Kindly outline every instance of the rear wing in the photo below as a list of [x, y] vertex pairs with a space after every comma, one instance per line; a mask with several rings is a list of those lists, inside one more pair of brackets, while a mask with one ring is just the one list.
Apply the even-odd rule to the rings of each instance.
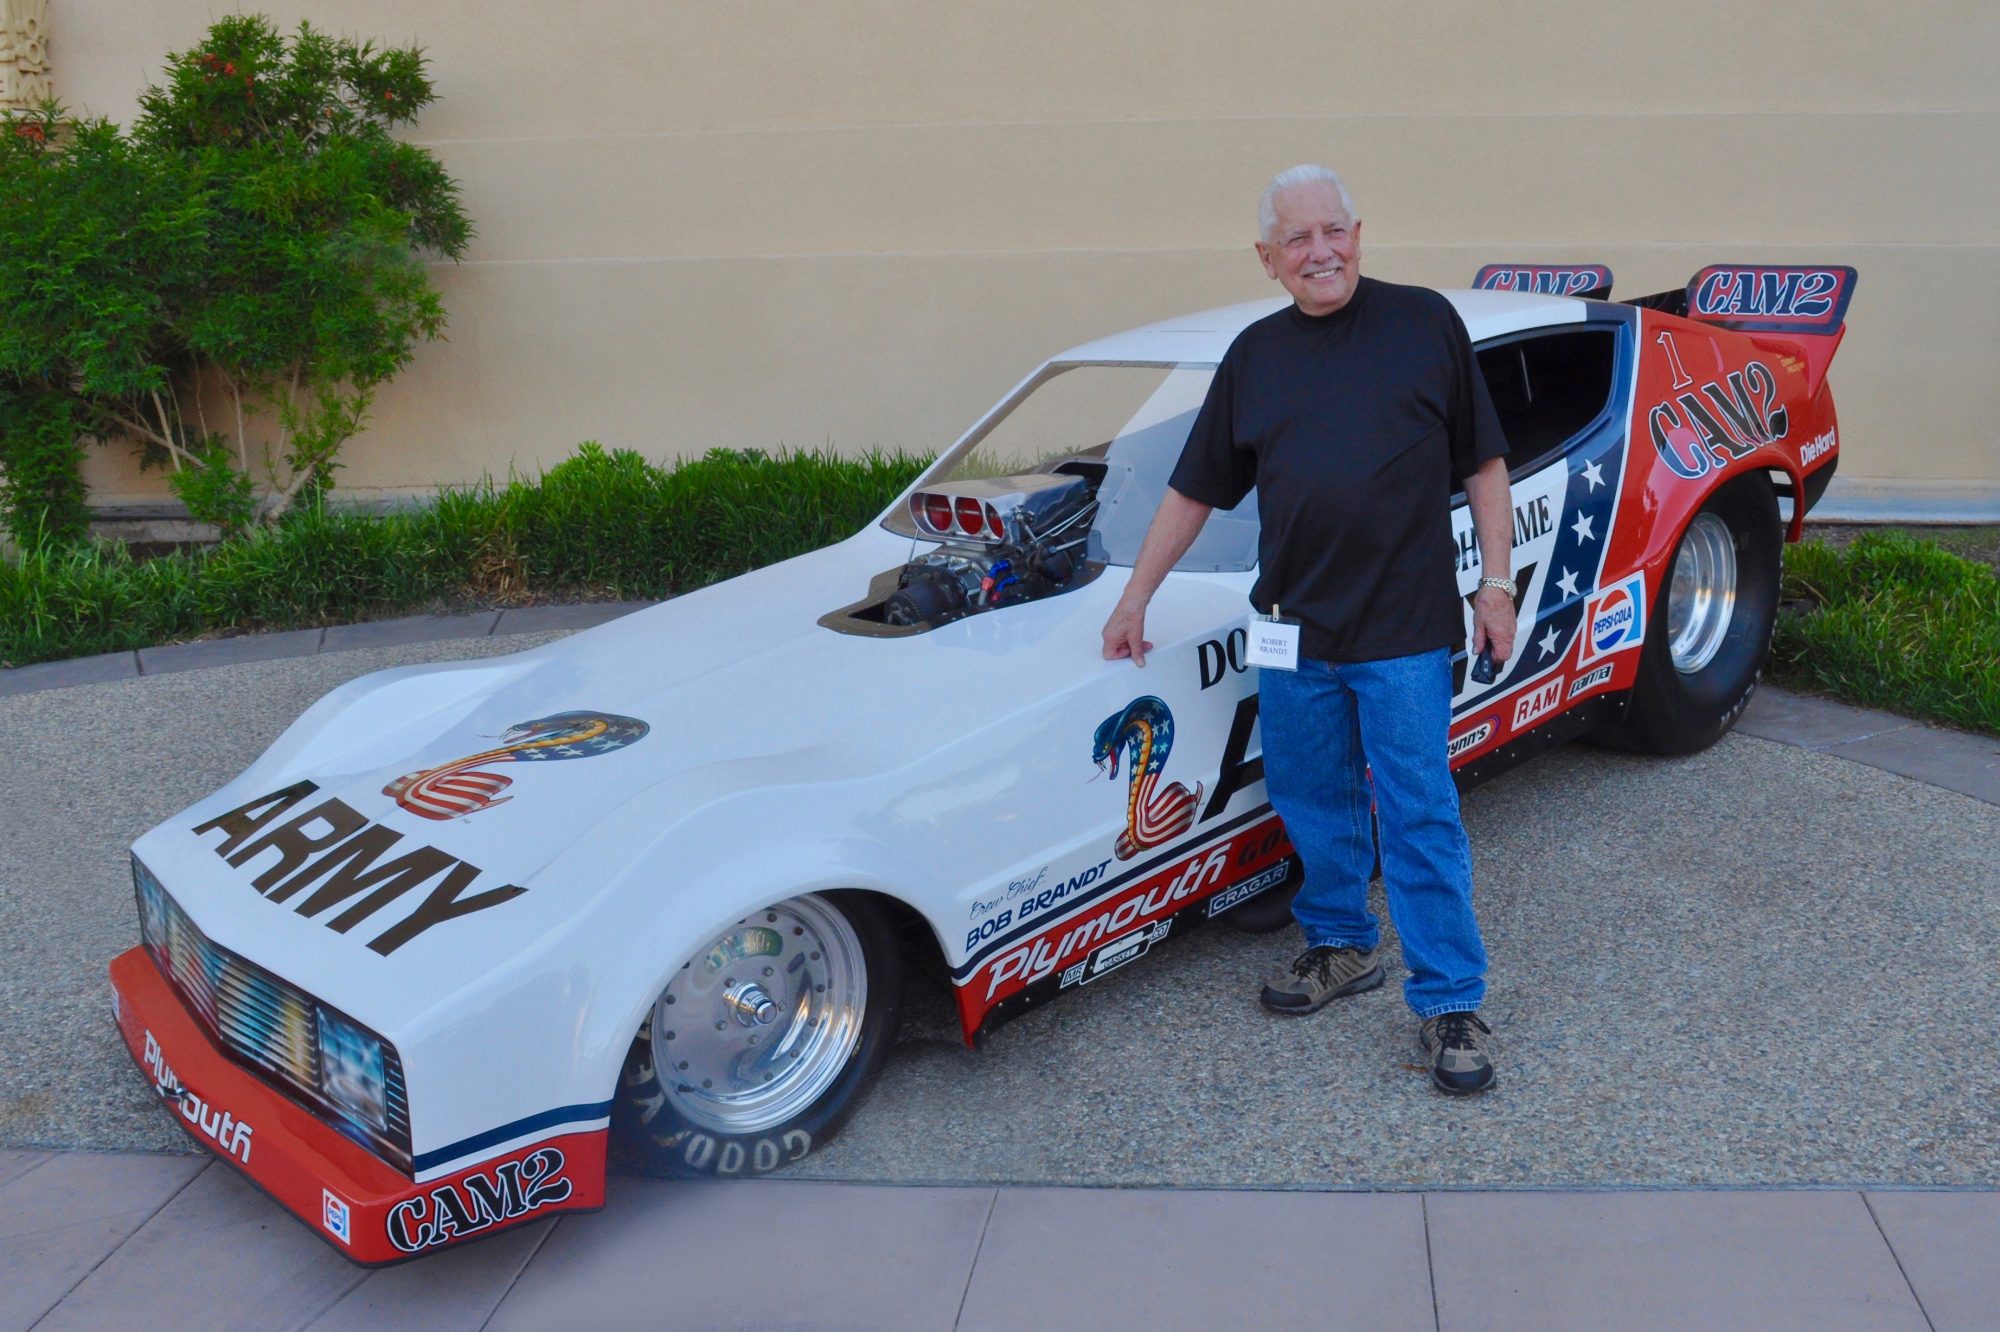
[[1609, 299], [1613, 280], [1611, 270], [1606, 265], [1488, 264], [1479, 270], [1472, 283], [1474, 289], [1518, 292], [1602, 299]]
[[1726, 264], [1709, 266], [1696, 273], [1684, 289], [1631, 299], [1628, 303], [1755, 335], [1779, 334], [1783, 349], [1795, 352], [1806, 364], [1810, 392], [1817, 393], [1844, 333], [1844, 317], [1856, 283], [1856, 269], [1842, 265], [1768, 265]]

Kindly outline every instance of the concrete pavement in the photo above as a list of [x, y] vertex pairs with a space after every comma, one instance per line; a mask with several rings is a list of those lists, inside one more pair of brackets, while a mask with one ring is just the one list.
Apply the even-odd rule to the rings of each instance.
[[221, 1164], [186, 1156], [0, 1152], [0, 1328], [91, 1329], [145, 1325], [189, 1329], [912, 1328], [916, 1329], [1341, 1327], [1457, 1329], [1991, 1329], [2000, 1285], [1989, 1258], [2000, 1244], [2000, 1196], [1989, 1192], [1789, 1191], [1346, 1192], [904, 1187], [777, 1180], [699, 1185], [615, 1178], [605, 1212], [544, 1222], [405, 1265], [371, 1272], [353, 1267]]
[[[610, 1206], [377, 1274], [355, 1270], [226, 1168], [194, 1156], [36, 1150], [44, 1145], [185, 1148], [108, 1036], [101, 963], [131, 936], [123, 841], [238, 767], [311, 697], [363, 668], [524, 647], [604, 612], [562, 607], [195, 644], [0, 674], [0, 741], [15, 775], [0, 779], [0, 932], [12, 954], [0, 978], [0, 1142], [31, 1145], [0, 1152], [0, 1326], [93, 1327], [163, 1319], [189, 1326], [779, 1326], [1252, 1325], [1288, 1317], [1389, 1327], [1983, 1327], [2000, 1299], [1990, 1255], [2000, 1234], [1996, 1060], [1970, 1032], [2000, 1000], [1989, 959], [2000, 944], [2000, 743], [1767, 690], [1716, 751], [1671, 763], [1574, 750], [1548, 757], [1468, 798], [1505, 1046], [1501, 1089], [1466, 1106], [1440, 1101], [1406, 1067], [1404, 1018], [1389, 990], [1300, 1023], [1261, 1020], [1240, 982], [1291, 941], [1208, 931], [1002, 1032], [977, 1056], [953, 1045], [948, 1006], [914, 1007], [891, 1067], [847, 1132], [794, 1179], [698, 1186], [615, 1180]], [[1602, 1056], [1638, 1033], [1660, 1072], [1636, 1084]], [[170, 762], [157, 732], [202, 738]]]

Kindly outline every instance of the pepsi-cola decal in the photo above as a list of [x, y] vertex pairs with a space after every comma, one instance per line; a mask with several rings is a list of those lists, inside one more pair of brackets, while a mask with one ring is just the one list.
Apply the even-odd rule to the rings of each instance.
[[1589, 601], [1585, 617], [1585, 631], [1578, 659], [1578, 667], [1586, 667], [1615, 653], [1643, 646], [1646, 623], [1646, 599], [1643, 573], [1636, 574], [1595, 594]]
[[1613, 284], [1613, 274], [1606, 265], [1489, 264], [1479, 270], [1472, 283], [1475, 289], [1571, 296], [1593, 295], [1608, 298]]
[[1698, 272], [1687, 287], [1690, 317], [1749, 331], [1787, 331], [1812, 334], [1830, 333], [1841, 326], [1855, 284], [1856, 270], [1848, 266], [1713, 265]]

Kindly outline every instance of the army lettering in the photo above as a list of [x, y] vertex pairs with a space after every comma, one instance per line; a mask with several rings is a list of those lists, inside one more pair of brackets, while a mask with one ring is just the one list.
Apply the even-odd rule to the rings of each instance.
[[221, 830], [225, 838], [212, 849], [230, 866], [241, 869], [271, 852], [276, 858], [260, 869], [250, 885], [273, 902], [289, 902], [317, 883], [318, 887], [295, 906], [297, 914], [313, 918], [345, 906], [322, 923], [343, 934], [421, 886], [438, 881], [408, 915], [370, 940], [367, 947], [386, 956], [437, 924], [508, 902], [527, 889], [507, 884], [467, 895], [483, 871], [435, 847], [421, 846], [385, 860], [386, 854], [404, 840], [402, 833], [368, 819], [340, 800], [327, 798], [294, 813], [318, 789], [313, 782], [303, 781], [251, 801], [195, 827], [197, 835]]

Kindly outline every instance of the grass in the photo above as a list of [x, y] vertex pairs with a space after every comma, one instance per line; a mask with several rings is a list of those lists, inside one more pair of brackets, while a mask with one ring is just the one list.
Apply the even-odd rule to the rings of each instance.
[[0, 667], [128, 649], [220, 633], [309, 627], [379, 617], [445, 602], [505, 603], [533, 598], [664, 597], [812, 550], [858, 531], [927, 464], [925, 459], [878, 453], [851, 460], [811, 451], [781, 456], [723, 450], [668, 469], [629, 453], [588, 445], [540, 478], [443, 492], [426, 507], [382, 516], [313, 509], [209, 550], [137, 561], [118, 543], [30, 549], [15, 560], [0, 560]]
[[1775, 637], [1771, 674], [1774, 683], [1991, 735], [2000, 735], [2000, 576], [1992, 567], [1901, 531], [1863, 533], [1841, 547], [1810, 541], [1786, 550], [1784, 598], [1793, 611], [1781, 615]]

